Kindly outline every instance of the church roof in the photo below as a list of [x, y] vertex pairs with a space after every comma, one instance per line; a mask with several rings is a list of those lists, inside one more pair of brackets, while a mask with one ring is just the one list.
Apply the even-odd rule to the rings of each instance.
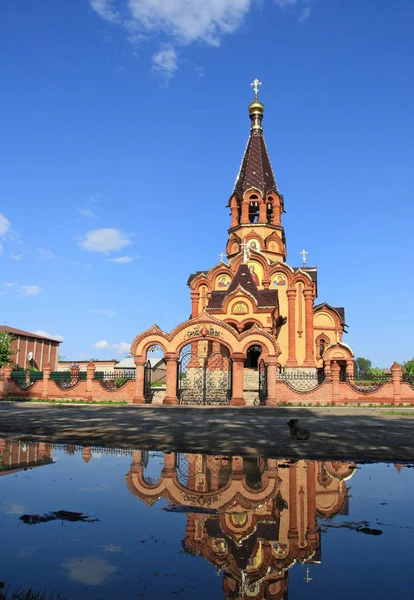
[[253, 297], [256, 301], [258, 306], [261, 307], [278, 306], [278, 294], [277, 290], [259, 290], [254, 281], [247, 264], [241, 264], [228, 289], [224, 291], [213, 291], [206, 309], [216, 309], [221, 308], [226, 297], [240, 287]]
[[334, 307], [325, 302], [314, 306], [314, 311], [315, 311], [325, 306], [326, 307], [331, 309], [335, 311], [338, 315], [340, 319], [341, 324], [345, 327], [347, 327], [346, 323], [345, 322], [345, 311], [344, 307]]
[[249, 138], [238, 175], [234, 187], [233, 193], [242, 196], [249, 189], [254, 188], [258, 190], [264, 195], [274, 190], [278, 191], [277, 185], [275, 179], [269, 157], [265, 141], [261, 131], [252, 131]]

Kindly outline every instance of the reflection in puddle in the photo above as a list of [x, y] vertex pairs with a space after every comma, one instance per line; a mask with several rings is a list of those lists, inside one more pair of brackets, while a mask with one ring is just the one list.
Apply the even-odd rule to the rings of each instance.
[[[0, 578], [11, 588], [54, 589], [71, 599], [112, 598], [115, 593], [125, 598], [159, 598], [177, 596], [181, 598], [273, 599], [296, 598], [330, 598], [333, 586], [336, 598], [372, 596], [374, 584], [376, 598], [389, 597], [390, 593], [409, 598], [409, 574], [399, 573], [398, 582], [389, 582], [381, 568], [407, 564], [414, 549], [413, 535], [414, 527], [410, 498], [414, 488], [413, 471], [400, 465], [366, 465], [359, 467], [352, 462], [299, 460], [295, 461], [265, 457], [220, 456], [140, 450], [129, 451], [0, 440], [0, 503], [1, 547]], [[38, 527], [27, 527], [27, 516], [42, 524]], [[389, 553], [390, 543], [394, 549], [394, 559]], [[342, 582], [338, 590], [338, 578], [342, 572]]]

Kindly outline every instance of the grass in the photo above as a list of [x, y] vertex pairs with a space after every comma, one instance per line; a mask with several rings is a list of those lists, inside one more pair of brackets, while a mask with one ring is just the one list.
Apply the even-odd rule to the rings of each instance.
[[30, 398], [23, 398], [20, 397], [16, 398], [8, 398], [0, 399], [0, 402], [27, 402], [36, 403], [59, 404], [71, 404], [94, 405], [123, 405], [127, 404], [127, 400], [107, 401], [86, 401], [79, 399], [52, 399]]
[[23, 591], [19, 589], [11, 593], [7, 590], [4, 589], [4, 583], [0, 581], [0, 600], [68, 600], [59, 594], [55, 595], [53, 592], [49, 594], [46, 592], [34, 592], [31, 587], [28, 591]]

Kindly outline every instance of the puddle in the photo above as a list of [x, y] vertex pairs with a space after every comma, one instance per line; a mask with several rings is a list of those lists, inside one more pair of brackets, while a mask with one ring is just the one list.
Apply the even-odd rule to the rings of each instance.
[[7, 589], [9, 598], [16, 589], [53, 593], [52, 599], [95, 600], [151, 598], [214, 599], [315, 599], [384, 598], [414, 599], [411, 565], [414, 554], [414, 471], [410, 465], [380, 463], [358, 465], [348, 462], [273, 459], [264, 457], [217, 456], [137, 450], [131, 451], [0, 440], [0, 599]]

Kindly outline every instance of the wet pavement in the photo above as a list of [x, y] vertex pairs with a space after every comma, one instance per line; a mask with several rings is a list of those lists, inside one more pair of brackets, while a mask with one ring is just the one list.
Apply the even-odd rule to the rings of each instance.
[[[262, 454], [295, 458], [308, 458], [401, 461], [414, 460], [414, 409], [399, 407], [391, 410], [362, 408], [270, 408], [264, 407], [242, 408], [206, 408], [127, 406], [50, 405], [19, 402], [0, 402], [0, 434], [12, 434], [31, 438], [112, 447], [170, 450], [176, 449], [192, 452]], [[308, 441], [291, 440], [286, 422], [293, 417], [299, 418], [301, 425], [310, 429], [311, 435]]]
[[359, 463], [350, 460], [291, 460], [266, 454], [209, 453], [150, 450], [137, 446], [131, 450], [74, 444], [59, 444], [0, 438], [0, 593], [32, 589], [36, 592], [48, 591], [53, 599], [100, 600], [148, 598], [217, 599], [277, 599], [282, 600], [372, 598], [414, 599], [411, 566], [414, 549], [414, 463]]

